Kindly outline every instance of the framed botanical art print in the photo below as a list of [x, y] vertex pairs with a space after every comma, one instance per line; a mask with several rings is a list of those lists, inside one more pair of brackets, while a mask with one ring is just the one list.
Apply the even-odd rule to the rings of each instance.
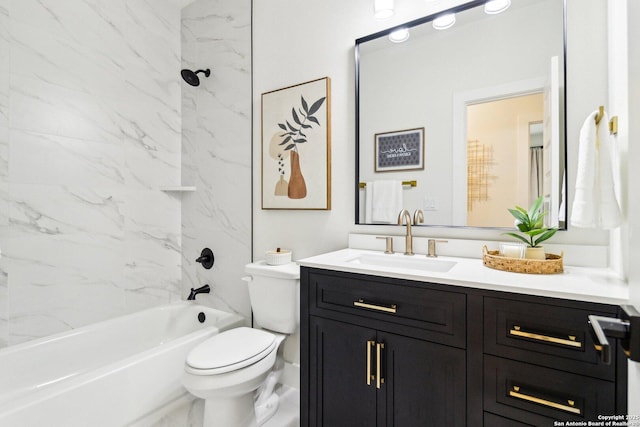
[[268, 92], [262, 94], [262, 172], [261, 176], [262, 196], [262, 209], [296, 209], [329, 210], [331, 206], [330, 167], [330, 137], [331, 133], [330, 110], [330, 79], [327, 77]]

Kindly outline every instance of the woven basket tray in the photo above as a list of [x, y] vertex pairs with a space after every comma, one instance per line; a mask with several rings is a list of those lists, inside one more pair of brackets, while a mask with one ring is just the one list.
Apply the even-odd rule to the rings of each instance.
[[563, 272], [563, 259], [562, 255], [546, 254], [546, 260], [528, 259], [524, 259], [505, 257], [499, 255], [499, 251], [489, 251], [486, 246], [483, 246], [483, 263], [486, 267], [511, 272], [534, 274], [555, 274]]

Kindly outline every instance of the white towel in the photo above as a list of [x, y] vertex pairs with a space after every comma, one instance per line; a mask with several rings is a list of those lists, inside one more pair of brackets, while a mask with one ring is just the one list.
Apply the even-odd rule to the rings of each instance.
[[585, 120], [580, 132], [578, 165], [575, 196], [571, 216], [571, 224], [577, 227], [611, 229], [619, 226], [621, 222], [621, 215], [619, 205], [616, 198], [612, 170], [612, 152], [613, 146], [608, 127], [608, 117], [605, 113], [597, 127], [595, 121], [598, 112], [594, 111]]
[[373, 196], [374, 186], [373, 182], [365, 182], [365, 209], [364, 224], [373, 223], [372, 216], [372, 210], [373, 202], [372, 204]]
[[403, 190], [401, 181], [389, 180], [367, 182], [365, 189], [365, 223], [396, 223], [398, 214], [403, 209]]

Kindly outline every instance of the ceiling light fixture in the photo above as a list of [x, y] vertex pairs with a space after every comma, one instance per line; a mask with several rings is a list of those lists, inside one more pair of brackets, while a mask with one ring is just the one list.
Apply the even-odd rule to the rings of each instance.
[[433, 20], [432, 24], [434, 29], [438, 30], [442, 30], [447, 29], [453, 26], [456, 21], [455, 14], [451, 13], [449, 14], [442, 15]]
[[392, 17], [394, 13], [394, 0], [374, 0], [374, 17], [378, 20], [384, 20], [388, 19]]
[[491, 0], [486, 2], [484, 8], [485, 13], [490, 14], [497, 14], [502, 12], [509, 8], [511, 4], [511, 0]]
[[399, 29], [394, 31], [389, 34], [389, 40], [395, 43], [401, 43], [409, 39], [410, 34], [408, 29], [406, 28], [401, 28]]

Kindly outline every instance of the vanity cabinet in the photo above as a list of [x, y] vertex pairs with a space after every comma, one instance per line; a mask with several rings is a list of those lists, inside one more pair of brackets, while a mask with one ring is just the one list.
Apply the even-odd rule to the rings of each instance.
[[[626, 386], [626, 362], [623, 358], [609, 365], [602, 363], [590, 332], [586, 316], [593, 314], [611, 317], [617, 317], [617, 307], [599, 304], [503, 294], [498, 297], [491, 294], [484, 296], [484, 355], [483, 359], [484, 411], [523, 422], [527, 425], [553, 425], [553, 421], [599, 421], [598, 416], [626, 413], [626, 390], [616, 390], [617, 384]], [[612, 359], [622, 355], [622, 350], [613, 349]]]
[[380, 426], [413, 427], [418, 425], [465, 426], [466, 390], [465, 314], [465, 298], [463, 294], [433, 290], [425, 290], [412, 284], [395, 283], [391, 288], [386, 281], [371, 277], [356, 279], [339, 274], [315, 271], [306, 276], [303, 294], [308, 310], [306, 326], [309, 332], [303, 364], [311, 367], [306, 381], [308, 416], [303, 416], [303, 425], [340, 427], [367, 426]]
[[598, 421], [598, 415], [626, 414], [627, 363], [621, 348], [613, 349], [611, 366], [602, 363], [588, 328], [587, 315], [617, 316], [618, 306], [534, 296], [312, 268], [301, 267], [301, 425], [310, 427], [405, 426], [553, 426], [555, 421]]

